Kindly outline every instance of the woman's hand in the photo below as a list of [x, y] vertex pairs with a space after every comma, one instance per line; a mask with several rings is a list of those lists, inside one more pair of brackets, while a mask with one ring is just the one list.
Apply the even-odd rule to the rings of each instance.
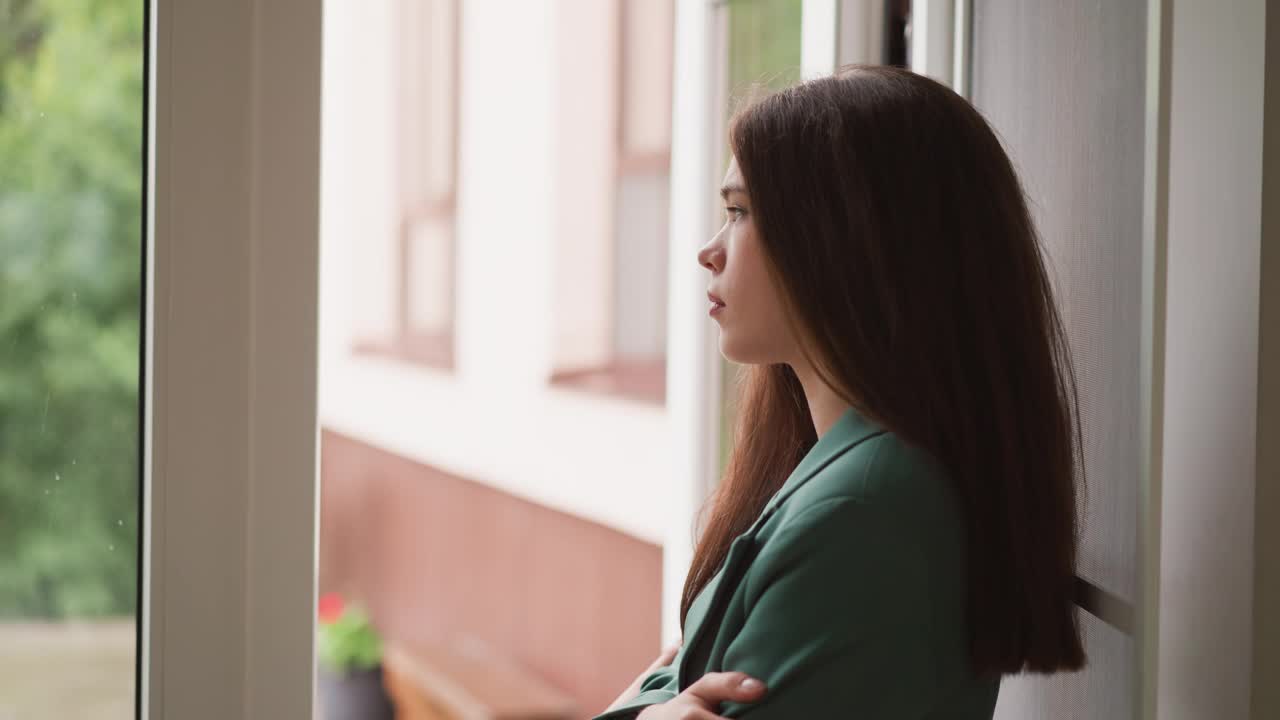
[[741, 703], [756, 702], [764, 696], [765, 688], [763, 683], [740, 672], [722, 672], [718, 673], [707, 673], [675, 698], [667, 702], [648, 706], [637, 716], [637, 720], [723, 720], [717, 713], [721, 702], [730, 701]]
[[640, 673], [636, 678], [606, 710], [608, 712], [638, 696], [643, 682], [652, 672], [671, 663], [678, 651], [682, 641], [678, 640], [666, 648], [650, 665], [647, 669]]

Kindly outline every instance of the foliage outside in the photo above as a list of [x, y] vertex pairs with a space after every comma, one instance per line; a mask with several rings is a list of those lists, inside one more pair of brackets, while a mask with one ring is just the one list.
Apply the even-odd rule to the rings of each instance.
[[[730, 95], [724, 118], [726, 125], [734, 110], [743, 103], [767, 91], [781, 89], [800, 80], [801, 48], [801, 16], [802, 4], [800, 0], [728, 0], [728, 78]], [[740, 367], [727, 359], [722, 359], [720, 424], [719, 475], [723, 474], [733, 447], [736, 406], [736, 378]], [[727, 168], [729, 157], [727, 146], [721, 168]]]
[[138, 403], [143, 89], [143, 3], [139, 0], [0, 0], [0, 549], [0, 618], [48, 618], [131, 615], [136, 610], [139, 407]]

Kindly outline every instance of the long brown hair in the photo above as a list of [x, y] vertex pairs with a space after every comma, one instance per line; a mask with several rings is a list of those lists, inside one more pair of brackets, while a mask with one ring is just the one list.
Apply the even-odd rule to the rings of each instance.
[[[979, 674], [1078, 670], [1085, 662], [1073, 600], [1077, 537], [1077, 472], [1083, 468], [1075, 384], [1068, 346], [1045, 265], [1045, 258], [1015, 171], [995, 134], [974, 107], [945, 86], [909, 71], [881, 66], [849, 66], [834, 74], [762, 97], [734, 114], [729, 143], [748, 187], [756, 230], [805, 355], [823, 380], [866, 417], [940, 460], [959, 493], [967, 535], [967, 613], [971, 662]], [[748, 366], [740, 377], [735, 442], [724, 477], [708, 504], [709, 513], [683, 591], [681, 618], [723, 561], [732, 540], [747, 529], [816, 440], [803, 390], [789, 365]]]

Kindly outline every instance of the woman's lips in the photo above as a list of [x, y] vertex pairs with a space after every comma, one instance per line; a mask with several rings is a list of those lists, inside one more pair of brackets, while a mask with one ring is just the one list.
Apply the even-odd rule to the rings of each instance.
[[713, 317], [717, 315], [725, 307], [725, 303], [717, 296], [713, 293], [709, 292], [707, 294], [708, 298], [711, 303], [711, 307], [708, 314]]

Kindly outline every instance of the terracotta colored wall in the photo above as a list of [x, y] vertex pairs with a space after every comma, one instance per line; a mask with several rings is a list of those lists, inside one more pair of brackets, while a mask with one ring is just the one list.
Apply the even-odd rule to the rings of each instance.
[[511, 496], [501, 491], [421, 465], [336, 433], [324, 431], [321, 448], [322, 484], [320, 582], [322, 591], [335, 590], [365, 601], [385, 636], [436, 643], [466, 636], [482, 641], [576, 698], [586, 718], [602, 710], [658, 653], [660, 633], [661, 548], [603, 526]]

